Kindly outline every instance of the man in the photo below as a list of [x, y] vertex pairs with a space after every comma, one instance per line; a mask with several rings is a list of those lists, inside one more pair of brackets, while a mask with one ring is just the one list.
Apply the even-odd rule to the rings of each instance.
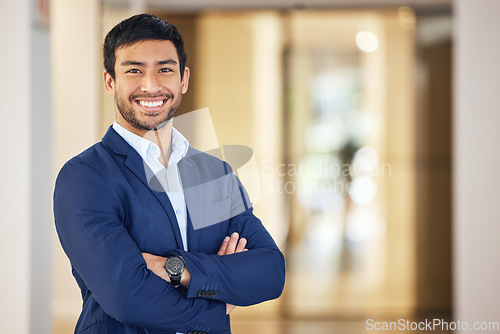
[[172, 118], [181, 104], [181, 96], [187, 91], [190, 73], [186, 61], [182, 37], [174, 26], [154, 16], [141, 14], [122, 21], [109, 32], [104, 43], [105, 86], [108, 93], [114, 95], [117, 119], [101, 141], [66, 163], [58, 175], [54, 195], [55, 224], [63, 248], [71, 262], [73, 274], [82, 292], [83, 308], [74, 333], [230, 333], [229, 313], [237, 306], [250, 305], [278, 297], [282, 292], [285, 275], [284, 258], [269, 234], [253, 213], [245, 191], [226, 163], [190, 147], [187, 141], [172, 125]]

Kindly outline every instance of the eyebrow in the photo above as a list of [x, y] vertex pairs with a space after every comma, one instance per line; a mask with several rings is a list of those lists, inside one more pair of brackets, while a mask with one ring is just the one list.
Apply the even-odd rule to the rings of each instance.
[[[121, 66], [128, 66], [132, 65], [137, 66], [145, 66], [145, 63], [143, 62], [131, 60], [126, 60], [121, 63]], [[163, 60], [156, 62], [156, 65], [166, 65], [170, 64], [173, 65], [177, 65], [177, 61], [176, 61], [172, 59], [166, 59], [168, 60]]]

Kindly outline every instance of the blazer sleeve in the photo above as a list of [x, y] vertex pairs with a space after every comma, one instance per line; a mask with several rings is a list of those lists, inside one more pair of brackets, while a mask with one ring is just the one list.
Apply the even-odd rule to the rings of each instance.
[[206, 299], [217, 300], [240, 306], [246, 306], [277, 298], [282, 294], [285, 281], [285, 262], [284, 257], [271, 236], [258, 218], [254, 215], [248, 195], [239, 180], [227, 165], [230, 177], [227, 187], [231, 200], [231, 211], [237, 213], [229, 221], [229, 227], [228, 236], [237, 231], [240, 236], [246, 238], [248, 251], [229, 255], [220, 256], [216, 254], [211, 255], [202, 253], [188, 252], [181, 250], [175, 250], [182, 255], [191, 274], [191, 282], [186, 295], [190, 298], [200, 297]]
[[201, 253], [188, 252], [181, 250], [175, 251], [183, 256], [191, 275], [191, 281], [186, 295], [190, 298], [201, 297], [207, 299], [217, 300], [240, 306], [248, 306], [279, 297], [283, 290], [285, 279], [285, 262], [282, 254], [267, 231], [253, 214], [252, 208], [231, 219], [229, 234], [237, 232], [248, 240], [248, 251], [224, 256], [212, 255]]
[[123, 323], [151, 330], [187, 332], [194, 328], [202, 328], [218, 332], [225, 330], [226, 318], [226, 305], [219, 301], [198, 298], [193, 300], [148, 270], [139, 249], [123, 224], [124, 210], [118, 197], [107, 184], [105, 179], [93, 168], [80, 160], [67, 163], [62, 169], [57, 178], [54, 195], [54, 211], [56, 228], [63, 248], [73, 267], [82, 278], [85, 284], [104, 311], [112, 317]]

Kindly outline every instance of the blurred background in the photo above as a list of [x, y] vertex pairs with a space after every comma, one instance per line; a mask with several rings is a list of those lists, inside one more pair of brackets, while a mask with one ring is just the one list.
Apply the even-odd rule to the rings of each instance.
[[[101, 49], [104, 36], [118, 22], [136, 13], [150, 12], [176, 25], [184, 37], [191, 75], [190, 89], [183, 99], [179, 117], [207, 107], [219, 146], [242, 145], [253, 149], [252, 159], [237, 171], [253, 197], [255, 210], [282, 249], [287, 260], [287, 282], [280, 299], [233, 311], [233, 333], [367, 333], [366, 320], [385, 321], [435, 319], [471, 321], [500, 321], [500, 269], [495, 259], [500, 250], [496, 235], [500, 235], [497, 168], [500, 162], [499, 143], [500, 46], [495, 39], [500, 28], [500, 0], [278, 0], [274, 1], [184, 0], [1, 0], [0, 11], [1, 42], [0, 63], [5, 66], [0, 77], [1, 115], [0, 260], [0, 333], [72, 333], [81, 308], [81, 297], [55, 233], [52, 212], [52, 194], [55, 177], [64, 162], [99, 140], [115, 118], [112, 98], [104, 93]], [[207, 124], [202, 118], [185, 118], [192, 131], [191, 144], [202, 147]]]

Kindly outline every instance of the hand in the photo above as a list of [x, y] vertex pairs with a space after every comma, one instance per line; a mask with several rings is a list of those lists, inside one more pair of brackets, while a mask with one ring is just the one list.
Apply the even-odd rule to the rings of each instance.
[[232, 237], [226, 236], [223, 241], [218, 253], [219, 256], [232, 254], [237, 253], [244, 251], [248, 251], [249, 250], [245, 248], [248, 241], [244, 238], [239, 239], [239, 233], [235, 232], [230, 236]]
[[[236, 231], [230, 236], [232, 237], [226, 236], [218, 252], [219, 256], [232, 254], [237, 253], [244, 251], [249, 251], [245, 247], [248, 241], [244, 238], [239, 239], [239, 235]], [[234, 305], [226, 303], [226, 315], [228, 315], [237, 307]]]
[[226, 303], [226, 315], [229, 315], [236, 307], [235, 305], [229, 304]]
[[[155, 255], [148, 253], [141, 253], [147, 265], [147, 268], [152, 271], [156, 275], [170, 283], [170, 279], [166, 270], [165, 269], [165, 263], [168, 258]], [[185, 268], [182, 274], [180, 282], [182, 286], [188, 287], [190, 283], [190, 279], [191, 277], [189, 272], [187, 268]]]

